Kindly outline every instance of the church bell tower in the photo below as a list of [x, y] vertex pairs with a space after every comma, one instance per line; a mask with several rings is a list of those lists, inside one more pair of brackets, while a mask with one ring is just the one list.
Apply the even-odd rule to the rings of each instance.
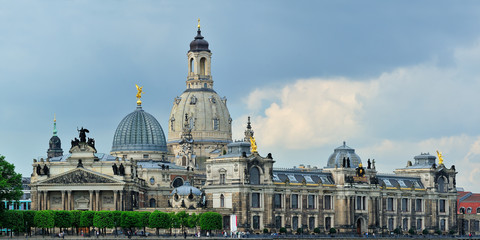
[[213, 89], [213, 81], [211, 75], [211, 57], [212, 53], [209, 49], [209, 44], [204, 38], [201, 34], [200, 24], [200, 20], [198, 20], [198, 26], [197, 35], [194, 39], [190, 44], [190, 49], [187, 54], [188, 60], [189, 61], [188, 66], [187, 87], [187, 89], [197, 89], [202, 88]]

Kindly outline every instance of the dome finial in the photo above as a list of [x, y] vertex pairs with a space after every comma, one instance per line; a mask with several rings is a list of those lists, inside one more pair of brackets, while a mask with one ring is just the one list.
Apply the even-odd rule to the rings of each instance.
[[199, 31], [200, 29], [200, 18], [198, 18], [198, 24], [197, 27]]
[[142, 91], [143, 87], [144, 86], [140, 87], [136, 84], [135, 85], [137, 89], [137, 93], [136, 95], [137, 101], [137, 105], [140, 106], [142, 102], [140, 99], [141, 99], [141, 94], [144, 94], [143, 89]]
[[56, 121], [56, 116], [54, 112], [54, 125], [53, 132], [53, 136], [57, 136]]

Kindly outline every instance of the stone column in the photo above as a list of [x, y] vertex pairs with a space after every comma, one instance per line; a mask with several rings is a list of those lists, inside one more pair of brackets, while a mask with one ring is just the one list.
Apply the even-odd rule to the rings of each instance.
[[120, 207], [119, 205], [120, 209], [118, 210], [123, 211], [124, 211], [124, 209], [123, 202], [124, 204], [123, 197], [123, 190], [121, 190], [120, 193]]
[[113, 191], [114, 195], [114, 209], [117, 210], [118, 210], [117, 205], [117, 192], [119, 191], [115, 190]]
[[89, 201], [89, 208], [92, 212], [94, 210], [93, 207], [93, 190], [90, 190], [89, 193], [90, 194]]
[[41, 201], [41, 191], [37, 190], [37, 197], [36, 210], [42, 210]]
[[72, 204], [73, 200], [71, 196], [72, 196], [72, 192], [70, 189], [67, 193], [68, 195], [67, 206], [67, 210], [72, 210]]
[[48, 192], [47, 191], [43, 191], [43, 210], [47, 210], [48, 209], [47, 200], [47, 196]]
[[98, 190], [95, 191], [96, 199], [95, 203], [96, 207], [96, 211], [100, 211], [101, 209], [99, 202], [99, 197], [100, 191]]
[[62, 208], [63, 210], [67, 210], [65, 204], [65, 191], [62, 190], [61, 192], [62, 194]]

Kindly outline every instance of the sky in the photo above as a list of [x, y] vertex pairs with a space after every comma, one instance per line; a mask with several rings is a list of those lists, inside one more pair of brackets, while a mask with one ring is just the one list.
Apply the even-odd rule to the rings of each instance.
[[78, 135], [77, 126], [90, 129], [89, 137], [95, 138], [98, 152], [110, 152], [115, 129], [124, 116], [136, 109], [136, 84], [144, 87], [143, 109], [156, 117], [167, 133], [167, 125], [174, 98], [184, 92], [187, 73], [187, 50], [196, 33], [197, 19], [201, 18], [202, 34], [211, 45], [214, 88], [221, 97], [225, 96], [233, 122], [233, 139], [242, 139], [247, 117], [251, 116], [259, 153], [265, 155], [272, 153], [276, 167], [292, 167], [299, 164], [324, 167], [330, 154], [345, 141], [364, 160], [375, 159], [378, 172], [389, 173], [404, 166], [420, 153], [443, 152], [445, 167], [457, 166], [457, 186], [469, 191], [480, 192], [480, 111], [478, 104], [480, 100], [480, 2], [476, 1], [309, 1], [116, 1], [8, 1], [0, 0], [0, 154], [16, 165], [16, 170], [26, 176], [31, 175], [33, 158], [45, 157], [56, 114], [58, 132], [65, 153], [69, 151], [70, 140]]

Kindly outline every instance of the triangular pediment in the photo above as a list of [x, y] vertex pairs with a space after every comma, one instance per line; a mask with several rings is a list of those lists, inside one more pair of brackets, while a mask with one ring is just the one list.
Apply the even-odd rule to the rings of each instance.
[[79, 184], [114, 183], [121, 183], [121, 181], [117, 180], [106, 175], [100, 174], [93, 171], [87, 170], [83, 168], [76, 168], [76, 169], [69, 171], [41, 182], [38, 184]]

